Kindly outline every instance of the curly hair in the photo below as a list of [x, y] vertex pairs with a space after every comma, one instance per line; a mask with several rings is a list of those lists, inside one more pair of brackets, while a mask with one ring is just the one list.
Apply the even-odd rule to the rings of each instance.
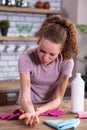
[[50, 17], [45, 20], [40, 28], [37, 32], [35, 36], [38, 37], [38, 42], [43, 38], [45, 38], [57, 44], [61, 44], [63, 48], [61, 53], [63, 57], [63, 60], [65, 60], [69, 59], [78, 54], [78, 37], [76, 28], [74, 24], [75, 23], [73, 23], [68, 19], [64, 18], [60, 18], [56, 16], [52, 17]]

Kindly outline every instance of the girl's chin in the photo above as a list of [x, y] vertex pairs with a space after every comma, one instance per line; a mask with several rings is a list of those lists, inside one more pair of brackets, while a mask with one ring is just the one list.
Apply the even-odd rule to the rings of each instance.
[[47, 65], [51, 63], [52, 62], [48, 62], [42, 61], [42, 64]]
[[45, 65], [50, 64], [48, 62], [44, 61], [40, 62]]

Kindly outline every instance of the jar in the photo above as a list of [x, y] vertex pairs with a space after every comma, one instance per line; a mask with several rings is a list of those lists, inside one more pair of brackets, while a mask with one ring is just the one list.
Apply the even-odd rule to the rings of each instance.
[[16, 6], [18, 7], [22, 7], [22, 0], [16, 0]]
[[6, 5], [6, 0], [2, 0], [1, 3], [2, 5]]
[[11, 6], [16, 6], [16, 0], [11, 0], [10, 3]]
[[28, 5], [27, 4], [27, 0], [22, 0], [22, 7], [27, 7]]

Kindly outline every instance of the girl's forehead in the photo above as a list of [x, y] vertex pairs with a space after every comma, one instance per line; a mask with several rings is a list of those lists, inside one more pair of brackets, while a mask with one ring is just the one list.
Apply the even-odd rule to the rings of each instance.
[[47, 39], [42, 38], [39, 43], [39, 47], [44, 50], [50, 52], [54, 52], [52, 53], [57, 52], [60, 50], [62, 49], [60, 48], [62, 48], [60, 43], [58, 44], [51, 41]]

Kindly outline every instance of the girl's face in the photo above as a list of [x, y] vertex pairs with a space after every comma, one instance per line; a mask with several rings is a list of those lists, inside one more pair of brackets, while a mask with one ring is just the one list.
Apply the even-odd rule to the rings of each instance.
[[62, 47], [61, 44], [57, 44], [53, 42], [51, 42], [51, 41], [44, 38], [42, 38], [39, 43], [38, 46], [37, 50], [39, 58], [42, 64], [47, 65], [49, 64], [56, 59], [61, 52], [62, 51]]

